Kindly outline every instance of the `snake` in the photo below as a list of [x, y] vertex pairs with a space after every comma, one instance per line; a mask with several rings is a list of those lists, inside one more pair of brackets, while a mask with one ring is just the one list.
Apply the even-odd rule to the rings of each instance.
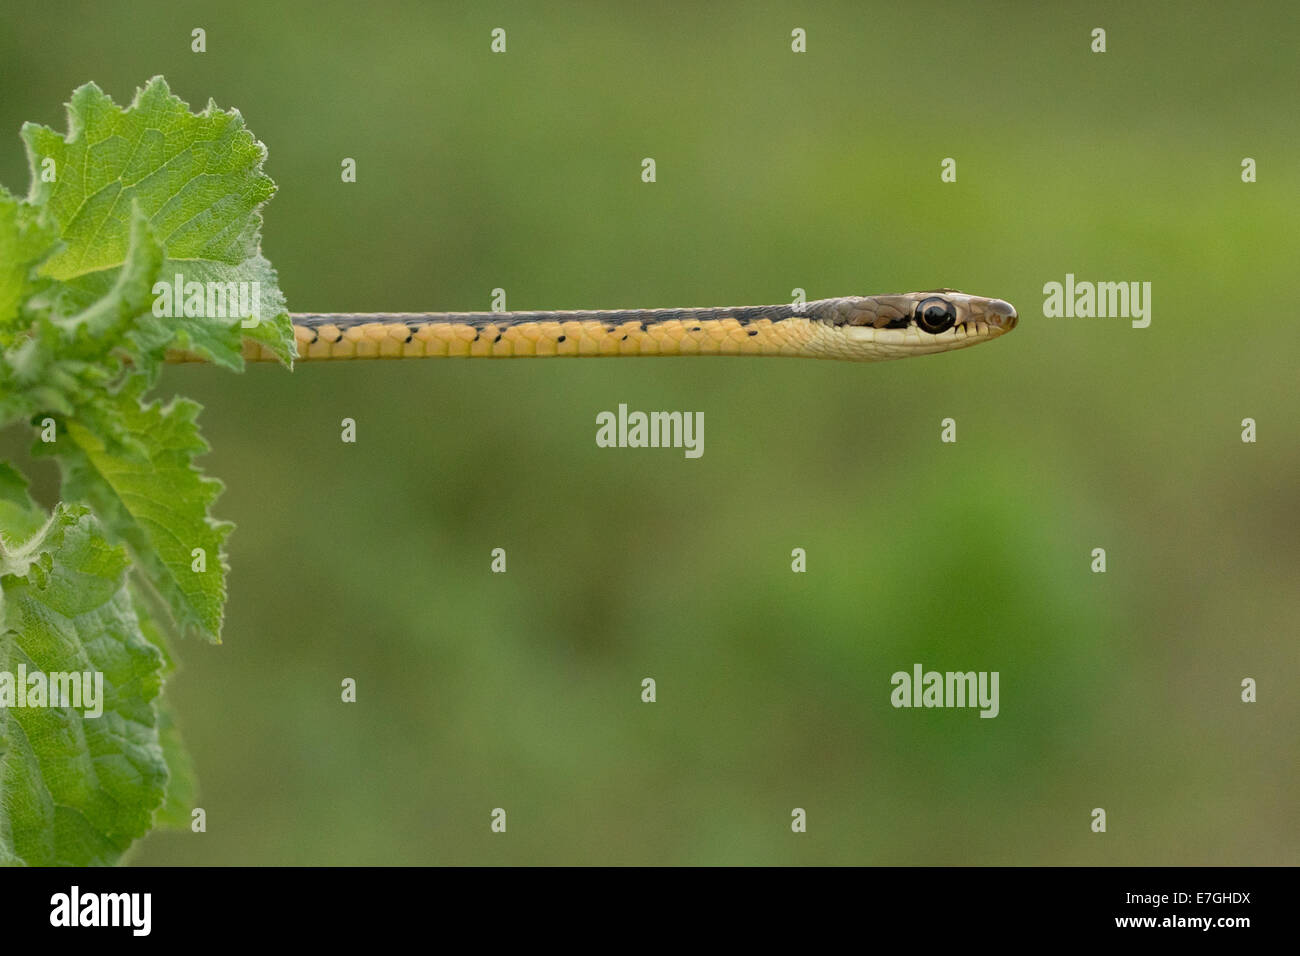
[[[1017, 310], [1006, 300], [969, 295], [949, 288], [924, 292], [842, 297], [767, 306], [587, 311], [432, 313], [290, 313], [298, 360], [306, 361], [430, 357], [558, 357], [728, 355], [778, 356], [859, 361], [879, 361], [963, 349], [999, 337], [1017, 326]], [[277, 361], [274, 352], [258, 342], [245, 340], [244, 357], [251, 361]]]

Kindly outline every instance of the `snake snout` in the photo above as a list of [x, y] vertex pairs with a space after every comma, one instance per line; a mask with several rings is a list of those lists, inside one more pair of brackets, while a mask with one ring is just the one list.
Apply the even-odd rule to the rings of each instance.
[[986, 306], [986, 315], [989, 322], [1005, 330], [1010, 330], [1016, 327], [1018, 320], [1018, 315], [1015, 308], [1009, 302], [999, 299], [990, 299]]

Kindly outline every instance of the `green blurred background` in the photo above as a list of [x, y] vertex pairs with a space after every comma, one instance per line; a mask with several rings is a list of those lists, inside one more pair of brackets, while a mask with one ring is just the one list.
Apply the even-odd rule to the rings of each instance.
[[[63, 127], [62, 102], [91, 78], [122, 103], [157, 72], [189, 103], [238, 107], [268, 150], [279, 193], [267, 209], [264, 246], [294, 310], [483, 310], [499, 286], [513, 309], [747, 304], [948, 286], [1012, 300], [1023, 318], [1014, 334], [976, 350], [883, 365], [747, 360], [351, 363], [246, 372], [170, 368], [162, 387], [203, 401], [208, 470], [228, 484], [218, 513], [236, 522], [224, 645], [179, 647], [182, 669], [169, 686], [198, 772], [208, 833], [154, 833], [132, 857], [147, 864], [542, 863], [1294, 864], [1300, 862], [1296, 610], [1300, 570], [1297, 414], [1297, 10], [1293, 4], [908, 4], [464, 4], [149, 2], [7, 6], [0, 20], [0, 181], [25, 190], [22, 120]], [[1001, 672], [1001, 714], [891, 708], [889, 676], [913, 665]], [[618, 406], [705, 412], [705, 455], [595, 447], [595, 414]], [[1153, 282], [1153, 323], [1042, 317], [1043, 285], [1065, 277]], [[1107, 548], [1109, 573], [1089, 573], [1091, 548]], [[508, 550], [508, 574], [488, 573], [493, 547]], [[959, 443], [940, 444], [939, 421], [957, 419]], [[509, 811], [507, 835], [489, 833], [492, 808]], [[339, 703], [343, 677], [358, 680], [359, 703]], [[508, 53], [489, 53], [491, 28], [507, 29]], [[791, 548], [808, 549], [808, 573], [790, 573]], [[357, 419], [358, 444], [339, 442], [342, 417]], [[1239, 702], [1245, 676], [1259, 680], [1259, 703]], [[808, 833], [790, 833], [791, 808], [808, 810]], [[1091, 808], [1107, 809], [1108, 833], [1089, 832]], [[340, 183], [341, 158], [357, 159], [358, 183]], [[958, 183], [940, 183], [942, 158], [957, 158]], [[644, 676], [658, 680], [658, 703], [639, 702]], [[1239, 441], [1246, 416], [1259, 421], [1259, 443]], [[1258, 184], [1240, 182], [1245, 156], [1258, 160]], [[807, 30], [808, 53], [790, 52], [792, 28]], [[193, 27], [207, 30], [207, 53], [189, 52]], [[1109, 32], [1104, 56], [1088, 49], [1096, 26]], [[640, 182], [645, 156], [656, 158], [658, 182]], [[8, 435], [1, 451], [21, 458], [25, 439]]]

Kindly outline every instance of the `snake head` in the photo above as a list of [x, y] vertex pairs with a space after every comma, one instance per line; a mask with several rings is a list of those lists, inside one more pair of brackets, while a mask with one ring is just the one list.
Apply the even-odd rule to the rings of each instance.
[[888, 359], [960, 349], [991, 340], [1015, 328], [1018, 318], [1015, 308], [1004, 300], [971, 295], [949, 288], [929, 291], [825, 300], [827, 322], [848, 337], [852, 350], [864, 352], [861, 357]]

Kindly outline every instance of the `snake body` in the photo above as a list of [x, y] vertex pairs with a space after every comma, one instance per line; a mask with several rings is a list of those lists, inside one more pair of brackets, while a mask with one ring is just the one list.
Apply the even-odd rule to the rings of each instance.
[[[954, 350], [991, 340], [1016, 327], [1017, 313], [1008, 302], [943, 289], [894, 295], [840, 297], [796, 304], [726, 308], [536, 312], [324, 314], [291, 314], [299, 360], [385, 359], [423, 357], [503, 357], [691, 355], [760, 355], [875, 361]], [[274, 361], [274, 355], [258, 343], [245, 342], [245, 358], [252, 361]]]

